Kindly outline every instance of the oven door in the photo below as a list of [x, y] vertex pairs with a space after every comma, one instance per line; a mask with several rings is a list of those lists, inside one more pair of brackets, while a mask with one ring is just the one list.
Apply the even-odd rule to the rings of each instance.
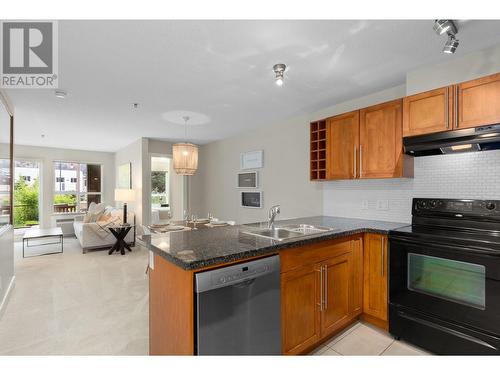
[[500, 335], [500, 253], [425, 242], [390, 238], [390, 304], [409, 308], [469, 327], [483, 330], [492, 334]]

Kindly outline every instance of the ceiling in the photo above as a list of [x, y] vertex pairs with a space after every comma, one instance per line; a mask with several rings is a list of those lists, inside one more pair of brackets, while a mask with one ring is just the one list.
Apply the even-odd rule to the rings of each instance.
[[[115, 151], [141, 137], [176, 141], [185, 138], [182, 121], [171, 118], [182, 111], [192, 112], [196, 123], [188, 127], [188, 140], [201, 144], [220, 139], [295, 116], [312, 112], [340, 102], [404, 83], [407, 72], [425, 64], [443, 62], [500, 42], [500, 21], [466, 21], [459, 24], [460, 47], [455, 55], [444, 55], [441, 50], [446, 38], [434, 33], [431, 20], [403, 21], [331, 21], [59, 21], [59, 87], [69, 93], [65, 99], [55, 98], [53, 90], [6, 90], [16, 110], [16, 143], [20, 144], [104, 151]], [[275, 86], [272, 65], [283, 62], [289, 66], [283, 87]], [[140, 107], [133, 109], [132, 103], [138, 102]]]

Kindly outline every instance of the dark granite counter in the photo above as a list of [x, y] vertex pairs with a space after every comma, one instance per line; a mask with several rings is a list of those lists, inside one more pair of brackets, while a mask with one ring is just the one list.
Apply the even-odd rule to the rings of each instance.
[[337, 217], [317, 216], [296, 219], [276, 221], [276, 227], [288, 224], [307, 224], [318, 226], [334, 228], [333, 231], [281, 241], [272, 240], [243, 233], [253, 228], [266, 227], [268, 223], [260, 223], [212, 228], [200, 225], [198, 230], [174, 232], [160, 235], [145, 235], [140, 237], [139, 241], [150, 250], [169, 261], [186, 270], [196, 270], [207, 266], [218, 265], [233, 261], [261, 255], [276, 253], [282, 249], [300, 246], [321, 241], [338, 238], [365, 232], [387, 234], [390, 230], [407, 225], [403, 223], [365, 220]]

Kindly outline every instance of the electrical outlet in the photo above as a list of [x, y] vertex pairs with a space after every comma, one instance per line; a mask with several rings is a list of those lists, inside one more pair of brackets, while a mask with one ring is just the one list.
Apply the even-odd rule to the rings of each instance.
[[380, 210], [385, 211], [389, 210], [389, 201], [384, 199], [385, 200], [377, 200], [377, 210]]
[[151, 251], [149, 251], [149, 268], [152, 270], [154, 270], [154, 253]]
[[369, 205], [368, 202], [368, 200], [362, 200], [361, 208], [364, 210], [367, 210]]

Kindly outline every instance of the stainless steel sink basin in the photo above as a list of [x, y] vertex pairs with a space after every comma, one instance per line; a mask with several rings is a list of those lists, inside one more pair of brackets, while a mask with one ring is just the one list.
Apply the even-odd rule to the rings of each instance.
[[273, 229], [249, 229], [248, 231], [244, 231], [243, 233], [266, 238], [281, 241], [288, 239], [302, 237], [316, 234], [333, 230], [333, 228], [321, 227], [316, 227], [311, 225], [303, 224], [291, 224], [277, 227]]
[[303, 235], [310, 235], [329, 231], [333, 230], [333, 228], [325, 227], [317, 227], [312, 225], [304, 224], [289, 224], [291, 225], [286, 225], [279, 227], [282, 229], [288, 230], [295, 233], [299, 233]]
[[248, 231], [244, 231], [243, 233], [257, 236], [275, 240], [280, 241], [301, 236], [301, 234], [284, 229], [280, 228], [273, 229], [253, 229]]

